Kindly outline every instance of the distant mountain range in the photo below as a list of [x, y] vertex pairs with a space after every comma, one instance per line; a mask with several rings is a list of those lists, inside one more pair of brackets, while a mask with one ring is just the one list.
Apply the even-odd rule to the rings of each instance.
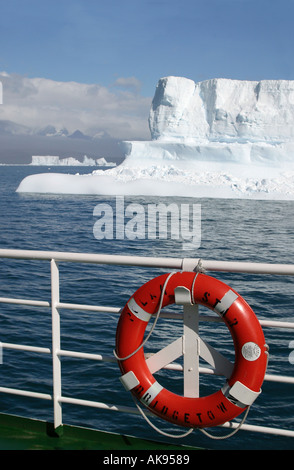
[[0, 163], [30, 163], [33, 155], [58, 155], [62, 158], [67, 157], [73, 157], [82, 160], [85, 154], [89, 157], [94, 158], [99, 158], [103, 157], [110, 161], [120, 162], [123, 158], [123, 152], [119, 145], [120, 141], [111, 137], [105, 132], [97, 130], [94, 135], [87, 135], [78, 129], [73, 132], [69, 132], [66, 128], [58, 129], [52, 125], [48, 125], [43, 128], [35, 129], [7, 120], [0, 120]]
[[0, 120], [0, 135], [27, 135], [31, 134], [31, 130], [27, 127], [13, 122], [8, 120]]
[[38, 129], [34, 129], [30, 127], [15, 123], [15, 122], [7, 120], [0, 120], [0, 135], [34, 135], [52, 137], [65, 137], [77, 139], [84, 139], [88, 140], [106, 138], [110, 139], [111, 137], [105, 132], [98, 132], [93, 136], [87, 135], [78, 129], [71, 133], [65, 128], [59, 129], [52, 125], [47, 125], [46, 127]]

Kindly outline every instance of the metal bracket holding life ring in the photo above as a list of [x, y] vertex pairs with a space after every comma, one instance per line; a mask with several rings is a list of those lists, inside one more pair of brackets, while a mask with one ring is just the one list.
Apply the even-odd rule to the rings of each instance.
[[[117, 326], [115, 354], [118, 360], [122, 375], [120, 379], [125, 388], [154, 414], [174, 424], [192, 429], [218, 426], [232, 420], [250, 407], [260, 393], [268, 362], [268, 349], [261, 326], [252, 309], [240, 295], [226, 284], [203, 273], [177, 272], [162, 275], [149, 281], [138, 289], [129, 300], [123, 309]], [[187, 354], [187, 378], [183, 396], [175, 394], [162, 387], [152, 375], [158, 370], [183, 354], [183, 341], [188, 339], [187, 344], [197, 340], [199, 354], [204, 355], [207, 360], [226, 377], [227, 381], [221, 389], [207, 397], [199, 397], [198, 384], [195, 388], [198, 370], [195, 375], [195, 355]], [[161, 309], [175, 302], [184, 305], [188, 319], [184, 328], [184, 336], [146, 360], [143, 347], [150, 335], [144, 341], [144, 334], [149, 321], [156, 313], [156, 322]], [[199, 338], [192, 310], [196, 304], [203, 305], [216, 312], [223, 320], [227, 326], [233, 339], [235, 351], [235, 364], [231, 363], [210, 347]]]

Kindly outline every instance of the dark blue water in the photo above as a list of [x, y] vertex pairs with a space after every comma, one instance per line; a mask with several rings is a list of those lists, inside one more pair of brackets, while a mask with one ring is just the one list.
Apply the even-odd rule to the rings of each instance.
[[[181, 242], [169, 239], [165, 240], [97, 240], [92, 233], [95, 220], [93, 209], [99, 203], [115, 204], [115, 199], [91, 196], [19, 194], [14, 191], [25, 175], [56, 170], [21, 166], [1, 166], [0, 171], [0, 248], [45, 250], [153, 256], [192, 257], [259, 262], [294, 263], [294, 202], [282, 202], [208, 199], [161, 198], [161, 202], [168, 204], [172, 201], [177, 203], [202, 204], [201, 248], [190, 252], [183, 252]], [[133, 292], [142, 284], [163, 271], [137, 268], [60, 264], [61, 289], [61, 301], [122, 307]], [[62, 395], [132, 406], [131, 396], [124, 391], [118, 379], [120, 374], [117, 365], [70, 358], [62, 358], [63, 385]], [[248, 301], [260, 319], [293, 320], [293, 281], [290, 277], [213, 273], [219, 278], [233, 287]], [[118, 319], [117, 315], [63, 310], [61, 314], [61, 348], [110, 355], [114, 347], [116, 325]], [[50, 329], [51, 325], [50, 310], [46, 309], [0, 304], [0, 341], [46, 347], [51, 347]], [[48, 262], [30, 261], [0, 260], [0, 296], [50, 300], [50, 267]], [[5, 350], [0, 371], [1, 385], [51, 394], [52, 388], [50, 356]], [[294, 386], [264, 382], [263, 392], [252, 407], [246, 423], [294, 430]], [[63, 422], [167, 441], [148, 426], [141, 417], [77, 406], [63, 405]], [[294, 449], [294, 440], [289, 438], [241, 431], [226, 441], [212, 441], [196, 430], [187, 438], [174, 441], [216, 449]], [[294, 376], [294, 365], [289, 362], [289, 344], [294, 338], [294, 331], [263, 328], [270, 349], [269, 373]], [[52, 402], [1, 394], [0, 411], [52, 420]], [[162, 329], [154, 334], [154, 339], [159, 345], [162, 332], [167, 339], [172, 339], [177, 331], [181, 334], [180, 327], [170, 320], [159, 325]], [[157, 198], [125, 197], [125, 204], [138, 203], [144, 206], [159, 202]], [[204, 338], [213, 343], [217, 334], [204, 325]], [[157, 425], [172, 433], [178, 432], [163, 421], [153, 420]], [[218, 330], [217, 343], [226, 337], [227, 331]], [[171, 380], [176, 388], [181, 378], [176, 374]], [[59, 172], [77, 172], [76, 168], [60, 168]], [[213, 378], [206, 376], [203, 380], [204, 390]], [[160, 372], [159, 382], [167, 380], [167, 372]], [[84, 173], [90, 172], [91, 168], [83, 168]], [[231, 349], [227, 342], [223, 348]], [[228, 430], [219, 430], [224, 435]]]

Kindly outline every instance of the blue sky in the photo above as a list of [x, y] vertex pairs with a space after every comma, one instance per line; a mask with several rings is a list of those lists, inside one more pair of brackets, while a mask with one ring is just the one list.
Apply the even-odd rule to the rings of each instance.
[[[3, 103], [0, 107], [0, 120], [7, 120], [31, 127], [53, 125], [59, 129], [65, 127], [71, 131], [77, 129], [94, 134], [105, 132], [112, 137], [125, 140], [149, 139], [148, 117], [151, 101], [159, 78], [170, 75], [182, 76], [198, 81], [219, 77], [246, 80], [279, 79], [294, 79], [293, 47], [294, 43], [294, 0], [47, 0], [10, 0], [1, 3], [0, 20], [0, 78], [3, 83]], [[69, 82], [75, 82], [81, 86], [72, 86]]]
[[1, 4], [0, 27], [1, 34], [0, 69], [10, 73], [16, 73], [32, 77], [41, 77], [64, 81], [72, 80], [83, 83], [98, 83], [108, 87], [119, 77], [136, 77], [141, 83], [141, 94], [152, 96], [158, 79], [163, 76], [172, 75], [185, 76], [197, 81], [209, 78], [222, 77], [254, 80], [275, 78], [294, 79], [293, 47], [294, 43], [294, 0], [90, 0], [10, 0]]

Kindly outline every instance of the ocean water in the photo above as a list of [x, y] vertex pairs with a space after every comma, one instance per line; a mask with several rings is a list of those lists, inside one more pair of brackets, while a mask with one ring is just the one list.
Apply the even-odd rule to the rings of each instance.
[[[115, 199], [96, 196], [21, 194], [14, 192], [20, 182], [28, 174], [44, 172], [89, 173], [92, 168], [41, 168], [25, 166], [0, 166], [0, 248], [46, 250], [152, 256], [188, 257], [274, 263], [294, 263], [294, 202], [175, 198], [160, 198], [163, 204], [201, 204], [201, 246], [193, 250], [183, 251], [181, 241], [170, 239], [96, 239], [93, 232], [95, 222], [94, 209], [97, 204], [108, 204], [115, 209]], [[290, 438], [240, 431], [227, 440], [211, 440], [196, 430], [185, 439], [173, 439], [161, 436], [151, 429], [141, 416], [63, 404], [63, 423], [73, 424], [167, 441], [216, 449], [294, 449], [294, 440]], [[60, 263], [61, 301], [122, 307], [134, 291], [149, 279], [165, 271], [156, 269], [87, 265]], [[120, 373], [117, 364], [103, 363], [71, 358], [62, 358], [63, 382], [62, 395], [129, 406], [133, 405], [130, 394], [124, 391], [119, 381]], [[249, 302], [259, 319], [293, 320], [293, 279], [288, 276], [269, 276], [221, 273], [210, 273], [235, 289]], [[118, 316], [114, 314], [61, 310], [61, 348], [111, 356], [115, 343], [115, 334]], [[0, 304], [0, 341], [46, 347], [51, 347], [50, 330], [51, 326], [50, 309]], [[50, 267], [48, 262], [32, 261], [0, 260], [0, 297], [31, 298], [50, 301]], [[45, 393], [52, 392], [51, 361], [49, 356], [4, 349], [0, 370], [1, 384], [6, 387], [20, 388]], [[294, 414], [293, 385], [264, 382], [261, 394], [250, 410], [246, 423], [294, 430]], [[264, 333], [271, 352], [267, 373], [294, 376], [294, 366], [289, 359], [294, 332], [290, 330], [264, 328]], [[52, 420], [52, 402], [0, 394], [0, 411], [30, 417]], [[161, 320], [152, 337], [152, 347], [161, 346], [181, 333], [180, 324], [171, 320]], [[226, 328], [211, 329], [206, 323], [201, 331], [208, 342], [221, 344], [221, 352], [231, 355], [232, 346]], [[161, 371], [158, 377], [159, 382], [175, 388], [180, 394], [181, 378], [178, 373]], [[159, 202], [157, 198], [125, 197], [125, 205], [135, 203], [145, 207], [149, 204]], [[154, 417], [154, 424], [166, 431], [175, 434], [183, 432]], [[208, 376], [203, 376], [203, 392], [209, 387], [219, 387], [219, 382]], [[226, 429], [212, 431], [219, 435], [229, 433]]]

